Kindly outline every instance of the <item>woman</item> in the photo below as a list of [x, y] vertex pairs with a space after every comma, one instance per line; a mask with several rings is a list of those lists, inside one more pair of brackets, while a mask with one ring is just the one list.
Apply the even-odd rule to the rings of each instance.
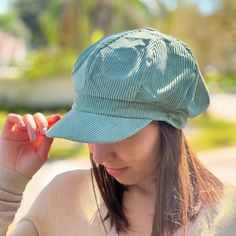
[[1, 134], [0, 145], [0, 210], [0, 235], [5, 235], [8, 226], [12, 221], [21, 201], [23, 192], [27, 183], [48, 158], [48, 153], [54, 137], [63, 138], [79, 142], [88, 143], [92, 167], [91, 171], [76, 170], [58, 175], [40, 194], [28, 213], [18, 224], [12, 236], [105, 235], [228, 235], [236, 235], [236, 193], [234, 188], [223, 183], [208, 171], [191, 151], [182, 131], [188, 117], [194, 117], [203, 112], [209, 104], [208, 92], [190, 48], [181, 41], [152, 29], [138, 29], [110, 35], [84, 50], [76, 61], [72, 75], [75, 92], [75, 99], [71, 110], [61, 119], [60, 114], [47, 117], [40, 113], [23, 115], [9, 114]]

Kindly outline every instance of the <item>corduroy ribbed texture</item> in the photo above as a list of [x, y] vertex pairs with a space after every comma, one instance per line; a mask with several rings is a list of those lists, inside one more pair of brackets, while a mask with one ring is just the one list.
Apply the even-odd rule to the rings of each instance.
[[47, 137], [59, 137], [73, 140], [75, 141], [97, 143], [101, 142], [114, 142], [130, 136], [142, 128], [153, 120], [165, 121], [173, 126], [177, 128], [182, 128], [186, 125], [187, 118], [196, 116], [203, 112], [209, 104], [209, 95], [204, 81], [199, 70], [197, 63], [190, 48], [185, 44], [179, 40], [152, 29], [139, 29], [123, 32], [108, 36], [87, 48], [81, 53], [75, 64], [72, 75], [75, 94], [75, 98], [71, 111], [67, 114], [48, 131]]

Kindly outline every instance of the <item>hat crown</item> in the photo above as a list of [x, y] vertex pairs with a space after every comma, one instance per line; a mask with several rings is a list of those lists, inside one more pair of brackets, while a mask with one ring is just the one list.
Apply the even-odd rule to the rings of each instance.
[[[169, 120], [170, 116], [176, 116], [172, 119], [177, 120], [177, 116], [181, 117], [178, 125], [173, 120], [172, 124], [177, 127], [183, 126], [188, 116], [195, 116], [201, 113], [209, 104], [209, 96], [195, 59], [190, 48], [180, 40], [164, 34], [152, 29], [138, 29], [115, 34], [106, 37], [84, 50], [79, 57], [74, 67], [73, 74], [73, 80], [76, 96], [74, 106], [75, 109], [85, 109], [95, 113], [103, 109], [93, 106], [91, 101], [87, 102], [90, 98], [95, 98], [100, 99], [99, 106], [103, 106], [103, 103], [111, 103], [105, 107], [107, 114], [117, 116], [129, 116], [127, 109], [132, 110], [133, 103], [140, 104], [140, 108], [132, 111], [132, 116], [139, 118], [145, 118], [156, 119], [153, 115], [153, 110], [161, 110], [168, 113], [166, 120]], [[124, 109], [124, 104], [119, 104], [115, 101], [122, 101], [131, 104]], [[146, 113], [141, 115], [140, 110], [146, 109]], [[115, 111], [117, 108], [120, 112]], [[126, 109], [122, 114], [122, 110]]]

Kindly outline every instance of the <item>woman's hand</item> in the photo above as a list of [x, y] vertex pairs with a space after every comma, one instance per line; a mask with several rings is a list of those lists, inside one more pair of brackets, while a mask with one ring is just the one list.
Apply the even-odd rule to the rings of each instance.
[[0, 136], [0, 165], [8, 168], [26, 177], [32, 177], [48, 159], [48, 153], [54, 138], [49, 138], [45, 136], [47, 129], [56, 123], [62, 117], [58, 114], [53, 115], [46, 118], [42, 113], [37, 113], [33, 115], [27, 114], [23, 116], [17, 114], [11, 113], [7, 117], [2, 132]]

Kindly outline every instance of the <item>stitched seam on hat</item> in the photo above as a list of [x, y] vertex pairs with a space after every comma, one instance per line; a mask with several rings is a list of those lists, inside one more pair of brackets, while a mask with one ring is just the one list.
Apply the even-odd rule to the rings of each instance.
[[[134, 30], [128, 30], [124, 32], [118, 37], [113, 40], [115, 41], [108, 41], [108, 42], [103, 44], [103, 41], [110, 36], [113, 36], [111, 35], [107, 35], [98, 41], [94, 44], [92, 44], [86, 48], [86, 49], [82, 51], [76, 61], [75, 65], [73, 66], [72, 75], [77, 71], [78, 67], [78, 65], [77, 67], [80, 58], [85, 50], [90, 48], [96, 45], [100, 45], [98, 44], [104, 45], [98, 49], [100, 49], [100, 50], [104, 48], [110, 44], [111, 43], [115, 42], [119, 39], [129, 34], [133, 34], [139, 31], [141, 29], [136, 29]], [[91, 52], [91, 55], [93, 52], [95, 51]], [[95, 47], [94, 51], [96, 49]], [[119, 34], [118, 32], [117, 34]], [[154, 35], [153, 33], [152, 35]]]
[[79, 109], [73, 109], [74, 111], [81, 112], [89, 113], [99, 115], [112, 117], [117, 118], [121, 118], [128, 119], [126, 118], [135, 119], [153, 119], [151, 118], [136, 117], [130, 116], [132, 117], [128, 116], [130, 117], [126, 116], [118, 116], [113, 114], [101, 112], [102, 113], [94, 112], [83, 109], [77, 110]]
[[[88, 98], [92, 97], [92, 99], [104, 99], [109, 101], [125, 102], [126, 104], [130, 104], [130, 107], [132, 107], [132, 105], [137, 105], [139, 104], [143, 106], [146, 106], [150, 104], [149, 102], [131, 101], [124, 100], [120, 99], [110, 98], [105, 97], [91, 96], [81, 95]], [[162, 114], [170, 113], [171, 114], [178, 112], [178, 117], [179, 115], [183, 116], [187, 116], [188, 113], [184, 111], [181, 107], [179, 107], [175, 109], [173, 113], [173, 109], [168, 109], [161, 113]], [[77, 105], [75, 101], [75, 105], [73, 109], [73, 110], [77, 110], [76, 108], [76, 107], [80, 107], [78, 103]], [[88, 112], [86, 109], [80, 109], [77, 111], [81, 111]], [[155, 102], [153, 102], [153, 106], [155, 106]], [[107, 115], [107, 113], [104, 113], [103, 111], [103, 114]], [[94, 113], [94, 114], [98, 114], [100, 113]], [[192, 84], [194, 82], [193, 80]], [[89, 112], [91, 113], [92, 113], [94, 112]], [[118, 116], [113, 116], [116, 117]], [[148, 117], [147, 119], [149, 119]]]
[[[142, 103], [139, 101], [131, 100], [131, 101], [123, 99], [118, 98], [114, 98], [110, 97], [109, 98], [104, 96], [100, 96], [90, 95], [89, 93], [89, 95], [85, 93], [83, 94], [84, 93], [80, 93], [79, 96], [83, 95], [82, 96], [97, 98], [99, 99], [99, 98], [115, 101], [125, 102], [128, 103], [126, 102], [131, 103], [136, 103], [134, 104], [138, 103], [136, 104]], [[77, 95], [76, 98], [78, 97]], [[148, 101], [147, 103], [149, 103]]]
[[[96, 57], [101, 50], [107, 47], [109, 47], [110, 44], [114, 43], [121, 38], [126, 36], [127, 35], [133, 34], [139, 31], [141, 29], [137, 29], [135, 30], [131, 30], [124, 32], [118, 37], [112, 40], [108, 40], [108, 42], [103, 42], [104, 39], [108, 37], [105, 37], [96, 43], [97, 47], [95, 47], [93, 51], [89, 54], [83, 63], [78, 67], [79, 61], [81, 57], [78, 58], [74, 66], [74, 68], [72, 72], [72, 76], [74, 76], [76, 72], [77, 71], [78, 71], [85, 62], [91, 58], [89, 57], [93, 57], [96, 50], [97, 50], [97, 52], [95, 56]], [[95, 60], [93, 60], [91, 64], [86, 67], [86, 74], [88, 74], [93, 63], [95, 63]], [[93, 44], [88, 47], [92, 48], [94, 46]], [[99, 45], [99, 44], [101, 44], [100, 48]], [[83, 52], [82, 50], [81, 55]], [[86, 82], [87, 81], [83, 82], [86, 83]], [[141, 80], [140, 83], [141, 85]], [[144, 56], [143, 54], [142, 56]], [[144, 71], [143, 72], [144, 74]]]
[[93, 47], [94, 47], [94, 50], [91, 52], [90, 53], [80, 66], [81, 67], [90, 56], [94, 54], [94, 52], [97, 48], [97, 47], [94, 46], [99, 46], [99, 44], [103, 45], [103, 46], [98, 48], [99, 49], [99, 51], [107, 46], [112, 42], [114, 42], [123, 36], [127, 34], [128, 34], [129, 31], [127, 31], [127, 32], [120, 35], [121, 36], [117, 38], [113, 41], [110, 41], [106, 43], [103, 44], [103, 41], [111, 35], [108, 35], [104, 37], [98, 41], [94, 44], [92, 44], [86, 48], [86, 49], [82, 51], [76, 61], [75, 65], [73, 67], [72, 74], [73, 76], [78, 69], [78, 65], [80, 60], [84, 53], [87, 53], [85, 52]]
[[133, 34], [137, 32], [139, 30], [137, 29], [135, 30], [129, 30], [122, 33], [124, 34], [122, 34], [118, 37], [111, 41], [109, 41], [105, 43], [102, 45], [103, 42], [101, 40], [101, 43], [102, 47], [99, 47], [100, 50], [110, 45], [110, 44], [115, 42], [121, 38], [124, 37], [129, 34]]
[[[83, 109], [77, 110], [79, 109], [73, 109], [74, 111], [81, 112], [89, 113], [99, 115], [112, 117], [116, 118], [133, 119], [138, 119], [157, 120], [152, 117], [142, 117], [126, 116], [122, 116], [122, 117], [117, 115], [101, 112], [102, 113], [94, 112]], [[187, 118], [187, 113], [182, 110], [179, 110], [178, 114], [176, 116], [176, 112], [174, 113], [168, 112], [170, 113], [164, 112], [157, 112], [158, 116], [160, 116], [159, 118], [164, 120], [167, 121], [172, 117], [183, 117]]]

